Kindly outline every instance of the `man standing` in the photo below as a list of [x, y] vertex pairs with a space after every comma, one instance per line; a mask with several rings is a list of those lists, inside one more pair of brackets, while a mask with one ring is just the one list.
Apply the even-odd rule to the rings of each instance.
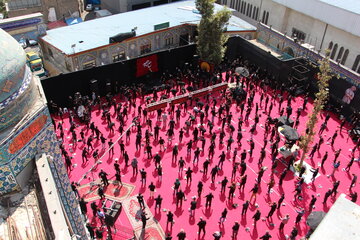
[[203, 235], [207, 234], [206, 233], [205, 227], [207, 222], [204, 220], [203, 219], [201, 216], [200, 219], [198, 223], [197, 224], [199, 228], [198, 232], [198, 236], [200, 236], [201, 231], [203, 231]]
[[237, 239], [238, 232], [240, 227], [240, 225], [236, 220], [232, 228], [232, 239]]
[[241, 215], [244, 216], [242, 215], [246, 215], [249, 205], [250, 201], [249, 203], [249, 200], [246, 200], [243, 204]]
[[210, 207], [211, 208], [212, 199], [214, 198], [213, 194], [211, 192], [205, 196], [206, 200], [205, 208], [206, 206], [206, 208]]
[[100, 174], [99, 172], [99, 177], [101, 178], [104, 185], [104, 186], [108, 186], [109, 184], [107, 177], [108, 174], [101, 169]]

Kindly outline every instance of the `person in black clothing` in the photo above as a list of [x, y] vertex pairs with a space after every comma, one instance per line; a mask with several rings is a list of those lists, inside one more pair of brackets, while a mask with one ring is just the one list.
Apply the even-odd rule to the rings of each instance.
[[87, 222], [86, 227], [90, 235], [90, 238], [93, 239], [95, 238], [95, 234], [94, 229], [96, 228], [90, 225], [92, 224], [88, 223]]
[[323, 204], [326, 204], [327, 200], [331, 195], [332, 194], [332, 190], [330, 187], [326, 193], [325, 193], [324, 197]]
[[255, 214], [254, 214], [252, 218], [254, 219], [254, 223], [256, 226], [257, 221], [260, 220], [261, 214], [260, 210], [257, 210]]
[[95, 232], [96, 238], [99, 239], [103, 239], [103, 231], [99, 228], [97, 228]]
[[273, 237], [268, 233], [270, 232], [266, 231], [266, 233], [261, 237], [260, 238], [260, 239], [264, 240], [268, 240]]
[[191, 170], [190, 166], [186, 172], [185, 172], [187, 180], [187, 185], [192, 182], [192, 174], [193, 170]]
[[271, 207], [269, 212], [267, 216], [267, 218], [273, 217], [272, 216], [275, 211], [277, 207], [277, 203], [275, 202], [273, 202], [270, 207]]
[[232, 239], [236, 239], [237, 237], [240, 226], [240, 225], [236, 220], [234, 224], [232, 227]]
[[167, 219], [166, 230], [168, 227], [169, 222], [171, 224], [170, 227], [171, 225], [171, 229], [174, 223], [173, 216], [173, 214], [170, 210], [167, 214]]
[[83, 199], [85, 198], [81, 198], [79, 201], [79, 203], [82, 214], [86, 216], [87, 212], [87, 202]]
[[105, 186], [109, 185], [109, 183], [107, 177], [108, 174], [101, 169], [100, 174], [99, 172], [99, 176], [102, 180], [102, 181]]
[[146, 213], [144, 212], [142, 212], [141, 217], [142, 225], [142, 229], [145, 229], [147, 221], [147, 220], [151, 219], [146, 217]]
[[176, 194], [176, 206], [178, 209], [179, 203], [181, 208], [183, 201], [185, 197], [185, 196], [184, 192], [180, 189]]
[[203, 185], [202, 181], [199, 181], [197, 187], [198, 198], [199, 197], [201, 197], [201, 194], [203, 189]]
[[285, 197], [285, 195], [283, 192], [279, 200], [278, 199], [277, 208], [278, 210], [280, 208], [283, 201]]
[[206, 208], [211, 207], [212, 201], [212, 200], [214, 197], [212, 193], [211, 192], [205, 196], [206, 200], [205, 208], [206, 206]]
[[101, 199], [105, 198], [104, 191], [103, 187], [99, 184], [98, 185], [98, 191], [97, 192]]
[[241, 177], [240, 186], [239, 187], [239, 191], [244, 191], [245, 186], [247, 181], [247, 175], [245, 175]]
[[223, 224], [223, 223], [226, 219], [228, 211], [227, 208], [224, 208], [223, 212], [222, 210], [221, 216], [219, 220], [219, 224]]
[[200, 236], [201, 231], [203, 231], [204, 236], [206, 233], [205, 227], [207, 222], [204, 220], [203, 219], [201, 216], [200, 219], [198, 223], [197, 224], [199, 228], [198, 232], [198, 236]]
[[162, 202], [163, 199], [160, 194], [155, 198], [155, 212], [157, 208], [158, 209], [159, 209], [160, 211]]
[[220, 193], [223, 194], [225, 193], [226, 186], [228, 182], [228, 180], [226, 176], [225, 176], [223, 180], [221, 182], [221, 189]]
[[114, 166], [116, 173], [120, 174], [120, 166], [117, 159], [116, 161], [115, 159]]
[[241, 215], [244, 216], [242, 215], [246, 215], [250, 202], [248, 201], [250, 200], [246, 200], [243, 204]]
[[165, 240], [172, 240], [172, 237], [170, 233], [167, 233], [165, 237]]
[[309, 212], [311, 212], [313, 208], [313, 207], [315, 204], [317, 200], [317, 198], [313, 195], [312, 194], [311, 199], [309, 206]]
[[215, 182], [215, 178], [218, 173], [219, 169], [218, 166], [216, 166], [212, 168], [211, 173], [211, 180], [213, 184]]
[[206, 159], [203, 163], [203, 175], [206, 176], [208, 172], [208, 167], [210, 163], [209, 159], [207, 157]]
[[140, 206], [140, 207], [145, 208], [145, 206], [143, 196], [140, 192], [137, 197], [138, 202]]
[[185, 240], [186, 236], [186, 234], [184, 230], [182, 228], [178, 234], [177, 233], [178, 240]]
[[291, 240], [295, 240], [297, 235], [298, 235], [298, 231], [296, 227], [297, 226], [294, 226], [291, 232], [290, 238]]
[[98, 206], [97, 205], [95, 201], [91, 203], [90, 206], [92, 210], [93, 216], [96, 216]]

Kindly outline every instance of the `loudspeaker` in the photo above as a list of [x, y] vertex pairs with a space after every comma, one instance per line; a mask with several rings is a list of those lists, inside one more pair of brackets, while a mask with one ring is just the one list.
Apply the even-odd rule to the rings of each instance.
[[96, 95], [99, 95], [99, 93], [98, 80], [94, 79], [91, 79], [90, 82], [90, 90], [91, 94], [93, 92], [95, 92]]

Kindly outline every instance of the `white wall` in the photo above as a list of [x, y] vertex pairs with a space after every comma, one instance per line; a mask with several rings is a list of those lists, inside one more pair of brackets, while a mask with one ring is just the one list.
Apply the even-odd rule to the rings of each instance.
[[[340, 29], [332, 25], [328, 25], [327, 29], [321, 49], [320, 48], [321, 43], [326, 27], [326, 23], [287, 7], [272, 0], [241, 0], [241, 2], [245, 2], [252, 5], [260, 8], [258, 19], [261, 21], [264, 11], [269, 11], [269, 17], [267, 25], [272, 26], [272, 28], [284, 33], [286, 32], [288, 36], [291, 36], [293, 28], [306, 33], [305, 42], [315, 46], [315, 50], [320, 50], [323, 54], [331, 41], [338, 44], [338, 49], [336, 54], [336, 58], [341, 47], [344, 47], [344, 51], [349, 48], [349, 54], [345, 63], [345, 67], [352, 68], [356, 56], [360, 54], [360, 37], [354, 35], [346, 31]], [[256, 20], [250, 18], [238, 11], [233, 13], [233, 14], [254, 25], [256, 25]], [[229, 8], [231, 4], [231, 0], [221, 0], [222, 4], [226, 3]], [[240, 0], [234, 0], [234, 9], [238, 10], [236, 2]]]

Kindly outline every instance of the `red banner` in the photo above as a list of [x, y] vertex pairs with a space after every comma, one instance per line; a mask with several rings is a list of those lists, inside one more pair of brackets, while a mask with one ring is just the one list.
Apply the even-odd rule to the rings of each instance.
[[155, 53], [154, 55], [152, 55], [138, 59], [137, 60], [137, 66], [136, 77], [139, 77], [151, 72], [156, 72], [158, 71], [158, 67], [157, 56]]

